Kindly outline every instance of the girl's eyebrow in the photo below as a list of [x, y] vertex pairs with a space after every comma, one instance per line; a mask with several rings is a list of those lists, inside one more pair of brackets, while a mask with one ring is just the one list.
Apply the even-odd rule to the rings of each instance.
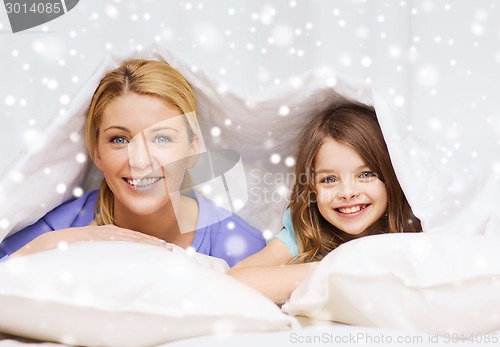
[[[316, 174], [331, 173], [336, 171], [332, 169], [321, 169], [317, 171], [315, 171]], [[357, 171], [365, 169], [372, 170], [365, 164], [363, 164], [353, 169], [352, 172]]]
[[334, 170], [328, 169], [320, 169], [322, 170], [318, 170], [316, 171], [315, 169], [315, 173], [317, 174], [320, 174], [334, 172]]

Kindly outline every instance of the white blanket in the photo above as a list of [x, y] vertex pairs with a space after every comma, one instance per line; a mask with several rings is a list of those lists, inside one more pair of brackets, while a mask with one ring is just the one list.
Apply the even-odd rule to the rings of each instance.
[[96, 187], [96, 179], [87, 160], [82, 154], [86, 153], [83, 136], [83, 125], [90, 99], [101, 77], [129, 57], [162, 58], [179, 70], [190, 82], [194, 88], [199, 105], [199, 115], [205, 142], [209, 147], [234, 149], [240, 153], [247, 176], [248, 200], [239, 214], [262, 231], [279, 232], [281, 215], [286, 205], [287, 194], [291, 184], [289, 163], [293, 148], [289, 145], [312, 109], [345, 97], [373, 105], [377, 112], [398, 178], [416, 215], [422, 220], [425, 231], [450, 231], [462, 233], [500, 234], [500, 200], [495, 197], [500, 191], [500, 178], [490, 168], [468, 167], [466, 163], [453, 163], [450, 157], [444, 164], [441, 153], [409, 130], [411, 125], [403, 115], [395, 113], [381, 97], [366, 84], [322, 71], [310, 71], [289, 84], [254, 93], [236, 92], [216, 77], [208, 75], [194, 63], [161, 47], [150, 47], [140, 52], [127, 53], [106, 57], [72, 98], [72, 103], [65, 114], [55, 114], [37, 145], [26, 148], [15, 163], [0, 175], [0, 222], [0, 240], [33, 223], [54, 207], [72, 197], [75, 187]]

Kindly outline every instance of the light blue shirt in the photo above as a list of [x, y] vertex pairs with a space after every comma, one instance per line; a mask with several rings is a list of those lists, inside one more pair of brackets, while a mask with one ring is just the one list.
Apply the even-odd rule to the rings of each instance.
[[282, 241], [287, 247], [291, 253], [292, 257], [299, 255], [299, 248], [296, 236], [293, 227], [291, 218], [290, 209], [287, 209], [283, 215], [282, 219], [283, 229], [279, 233], [274, 236]]

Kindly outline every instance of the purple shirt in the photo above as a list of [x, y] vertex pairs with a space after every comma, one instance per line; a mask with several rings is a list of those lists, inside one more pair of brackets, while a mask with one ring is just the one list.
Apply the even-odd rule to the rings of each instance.
[[[193, 197], [198, 202], [199, 212], [197, 227], [193, 241], [192, 246], [197, 252], [223, 259], [231, 266], [262, 249], [266, 244], [261, 232], [247, 223], [240, 217], [222, 208], [218, 207], [211, 201], [193, 191]], [[87, 226], [93, 221], [98, 191], [94, 190], [87, 193], [77, 199], [58, 206], [32, 225], [10, 236], [0, 243], [0, 259], [13, 253], [37, 237], [44, 233], [65, 228]]]

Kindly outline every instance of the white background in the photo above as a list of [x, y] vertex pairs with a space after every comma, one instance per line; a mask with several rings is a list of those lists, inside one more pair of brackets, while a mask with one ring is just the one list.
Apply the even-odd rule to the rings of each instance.
[[370, 83], [391, 102], [402, 116], [410, 117], [418, 134], [440, 147], [444, 158], [460, 156], [465, 166], [485, 161], [495, 171], [500, 172], [500, 1], [430, 1], [390, 0], [384, 1], [270, 0], [206, 0], [200, 1], [140, 0], [80, 0], [79, 4], [67, 14], [41, 26], [12, 34], [4, 6], [0, 8], [0, 172], [15, 160], [22, 147], [35, 143], [52, 115], [67, 108], [74, 93], [97, 66], [106, 53], [128, 49], [140, 49], [154, 42], [187, 56], [202, 69], [220, 76], [232, 89], [254, 91], [278, 84], [289, 83], [291, 79], [311, 69], [324, 68]]

